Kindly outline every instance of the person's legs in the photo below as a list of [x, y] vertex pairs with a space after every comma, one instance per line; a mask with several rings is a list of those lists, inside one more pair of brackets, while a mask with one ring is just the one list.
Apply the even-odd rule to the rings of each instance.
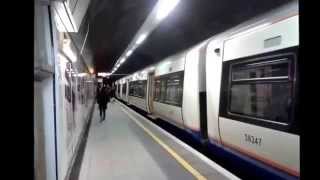
[[103, 109], [101, 104], [99, 104], [99, 107], [100, 117], [102, 117]]
[[103, 120], [105, 120], [106, 107], [105, 109], [104, 107], [103, 112]]
[[105, 117], [106, 105], [102, 105], [101, 108], [102, 115], [101, 122], [105, 119]]

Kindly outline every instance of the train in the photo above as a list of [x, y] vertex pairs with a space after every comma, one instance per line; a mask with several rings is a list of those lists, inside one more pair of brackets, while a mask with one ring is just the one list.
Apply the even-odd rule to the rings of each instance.
[[167, 122], [191, 134], [202, 142], [207, 142], [209, 150], [218, 152], [224, 157], [239, 165], [239, 168], [246, 168], [255, 173], [268, 179], [300, 179], [300, 128], [298, 115], [299, 111], [299, 68], [298, 64], [299, 40], [299, 6], [298, 1], [291, 1], [285, 5], [249, 20], [221, 33], [215, 35], [188, 49], [168, 57], [157, 63], [115, 81], [117, 98], [130, 105], [134, 106], [159, 119]]

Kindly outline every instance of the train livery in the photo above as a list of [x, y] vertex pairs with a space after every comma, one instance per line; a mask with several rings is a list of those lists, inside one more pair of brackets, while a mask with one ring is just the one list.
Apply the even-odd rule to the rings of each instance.
[[211, 149], [223, 152], [225, 156], [254, 169], [252, 173], [263, 173], [267, 176], [272, 177], [297, 179], [300, 175], [300, 135], [298, 113], [299, 68], [298, 63], [299, 33], [299, 18], [298, 1], [292, 1], [287, 4], [263, 15], [250, 20], [220, 34], [214, 36], [182, 52], [166, 58], [161, 62], [122, 78], [115, 82], [116, 86], [116, 96], [123, 101], [172, 124], [192, 134], [201, 141], [207, 141]]

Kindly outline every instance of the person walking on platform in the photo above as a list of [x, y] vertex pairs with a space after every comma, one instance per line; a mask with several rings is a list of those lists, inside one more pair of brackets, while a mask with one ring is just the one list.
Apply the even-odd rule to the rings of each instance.
[[104, 83], [103, 86], [98, 89], [97, 96], [97, 102], [99, 106], [99, 108], [101, 120], [100, 122], [103, 122], [101, 121], [105, 120], [105, 113], [107, 108], [107, 104], [109, 100], [109, 95], [107, 86]]

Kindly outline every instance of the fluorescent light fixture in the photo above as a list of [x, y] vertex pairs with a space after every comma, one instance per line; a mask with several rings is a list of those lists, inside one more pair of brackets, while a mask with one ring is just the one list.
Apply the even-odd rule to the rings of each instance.
[[138, 37], [138, 38], [136, 42], [137, 45], [141, 44], [141, 43], [146, 39], [147, 35], [146, 33], [142, 34]]
[[99, 75], [97, 76], [100, 76], [105, 77], [110, 75], [110, 73], [106, 73], [102, 72], [97, 74]]
[[122, 64], [124, 61], [125, 63], [125, 60], [127, 59], [123, 58], [120, 60], [120, 64]]
[[127, 57], [131, 55], [133, 51], [134, 50], [129, 50], [126, 55]]
[[157, 12], [156, 18], [159, 20], [161, 20], [165, 18], [175, 7], [179, 2], [181, 0], [160, 0], [158, 7]]
[[118, 64], [117, 63], [116, 68], [119, 68], [120, 64]]

